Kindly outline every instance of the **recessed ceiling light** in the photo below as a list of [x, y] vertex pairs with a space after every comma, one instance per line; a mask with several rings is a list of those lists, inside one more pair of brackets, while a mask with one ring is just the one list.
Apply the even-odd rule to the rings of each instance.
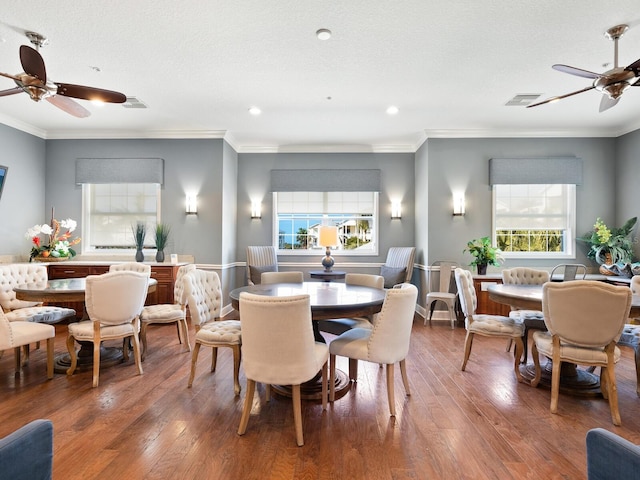
[[332, 34], [332, 32], [328, 29], [323, 28], [316, 31], [316, 35], [319, 40], [327, 40], [331, 38]]
[[399, 111], [398, 107], [394, 106], [389, 106], [386, 111], [387, 114], [392, 115], [396, 115]]
[[261, 114], [261, 112], [260, 108], [254, 106], [249, 108], [249, 113], [256, 116]]

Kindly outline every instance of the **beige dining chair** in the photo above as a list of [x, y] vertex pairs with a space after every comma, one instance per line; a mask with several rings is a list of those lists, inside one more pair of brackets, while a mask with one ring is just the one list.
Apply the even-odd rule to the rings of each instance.
[[109, 268], [109, 272], [124, 271], [131, 271], [145, 274], [150, 277], [151, 275], [151, 266], [140, 262], [126, 262], [124, 263], [112, 264]]
[[[451, 281], [453, 271], [459, 266], [456, 262], [440, 261], [435, 261], [431, 266], [429, 273], [429, 291], [426, 296], [425, 305], [425, 309], [429, 307], [429, 313], [428, 320], [430, 325], [435, 306], [438, 301], [443, 302], [447, 307], [449, 314], [451, 324], [451, 328], [455, 328], [455, 323], [457, 319], [455, 311], [455, 306], [457, 298], [457, 292], [451, 292]], [[437, 289], [432, 289], [431, 279], [437, 269], [439, 282]], [[424, 325], [427, 325], [427, 318], [425, 318]]]
[[[101, 341], [131, 338], [135, 362], [139, 374], [143, 374], [139, 341], [140, 321], [139, 317], [146, 299], [149, 280], [149, 276], [144, 273], [125, 271], [110, 272], [102, 275], [91, 275], [86, 277], [85, 304], [89, 320], [68, 324], [67, 348], [70, 354], [71, 364], [67, 371], [67, 375], [73, 375], [77, 366], [77, 353], [75, 349], [75, 342], [93, 342], [93, 387], [97, 387], [99, 383]], [[123, 340], [123, 355], [126, 362], [128, 358], [128, 347]]]
[[303, 272], [299, 271], [288, 271], [286, 272], [266, 272], [262, 273], [261, 278], [261, 284], [291, 283], [304, 283], [304, 276]]
[[330, 355], [330, 401], [335, 401], [336, 355], [356, 360], [363, 360], [386, 365], [386, 381], [387, 393], [390, 415], [395, 417], [396, 413], [394, 386], [394, 363], [399, 363], [402, 378], [406, 394], [410, 396], [410, 390], [406, 368], [406, 358], [409, 351], [411, 332], [418, 292], [417, 288], [413, 284], [402, 283], [387, 291], [383, 306], [372, 329], [355, 328], [344, 333], [332, 340], [329, 347]]
[[543, 295], [542, 304], [545, 324], [548, 331], [534, 331], [532, 352], [535, 366], [535, 376], [530, 385], [535, 387], [539, 384], [541, 373], [539, 353], [551, 359], [552, 363], [551, 396], [550, 411], [555, 414], [558, 410], [561, 362], [567, 362], [601, 368], [600, 383], [603, 397], [609, 401], [613, 425], [620, 425], [621, 421], [618, 405], [615, 365], [620, 360], [620, 351], [616, 345], [629, 314], [632, 296], [631, 290], [627, 287], [611, 285], [604, 282], [578, 280], [570, 282], [549, 282], [543, 285]]
[[293, 411], [297, 445], [304, 446], [300, 387], [302, 383], [312, 379], [318, 372], [322, 371], [322, 409], [326, 411], [327, 401], [327, 362], [329, 355], [328, 345], [314, 341], [309, 294], [285, 297], [270, 297], [242, 292], [240, 296], [240, 314], [243, 338], [242, 351], [244, 367], [247, 383], [243, 410], [238, 431], [239, 436], [245, 434], [254, 402], [254, 398], [256, 383], [266, 384], [266, 399], [270, 400], [270, 385], [291, 385], [292, 389]]
[[234, 370], [233, 376], [234, 382], [234, 395], [240, 395], [239, 372], [241, 358], [241, 352], [240, 348], [242, 340], [240, 321], [236, 320], [220, 320], [222, 295], [220, 278], [216, 272], [197, 269], [183, 276], [184, 292], [192, 322], [196, 331], [188, 387], [192, 386], [195, 376], [199, 351], [201, 346], [212, 347], [212, 355], [210, 372], [216, 372], [218, 347], [226, 347], [232, 349]]
[[247, 285], [260, 284], [262, 272], [278, 272], [278, 265], [276, 249], [272, 246], [248, 246], [246, 250], [246, 267]]
[[454, 272], [462, 310], [465, 316], [465, 322], [466, 334], [464, 352], [464, 358], [460, 370], [465, 371], [475, 335], [491, 337], [502, 337], [511, 339], [515, 342], [514, 371], [518, 382], [524, 382], [519, 369], [519, 363], [522, 356], [524, 327], [522, 323], [513, 318], [498, 315], [476, 314], [477, 302], [476, 292], [473, 283], [472, 272], [458, 267]]

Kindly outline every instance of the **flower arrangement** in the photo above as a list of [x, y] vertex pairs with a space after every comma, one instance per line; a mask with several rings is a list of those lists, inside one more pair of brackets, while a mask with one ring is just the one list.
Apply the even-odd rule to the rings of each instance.
[[630, 263], [633, 255], [633, 242], [630, 237], [631, 232], [637, 221], [637, 217], [633, 217], [626, 222], [621, 228], [610, 228], [598, 217], [595, 223], [593, 231], [577, 239], [587, 243], [590, 247], [587, 256], [601, 265], [610, 262], [614, 264], [619, 263]]
[[169, 224], [157, 223], [155, 230], [155, 242], [157, 250], [163, 251], [166, 247], [171, 229]]
[[[36, 225], [28, 229], [25, 236], [31, 239], [32, 247], [30, 254], [30, 261], [38, 257], [43, 259], [54, 258], [64, 259], [74, 257], [76, 253], [72, 246], [76, 245], [81, 241], [80, 237], [72, 238], [72, 234], [75, 230], [77, 225], [76, 221], [69, 219], [59, 221], [52, 217], [51, 224]], [[44, 234], [47, 238], [43, 241], [40, 236]], [[65, 233], [61, 233], [61, 229], [66, 229]]]
[[481, 237], [483, 238], [471, 240], [467, 244], [467, 248], [462, 252], [464, 253], [468, 251], [475, 259], [469, 264], [477, 266], [479, 275], [484, 269], [485, 273], [487, 265], [499, 266], [503, 260], [502, 251], [498, 248], [492, 246], [490, 237]]

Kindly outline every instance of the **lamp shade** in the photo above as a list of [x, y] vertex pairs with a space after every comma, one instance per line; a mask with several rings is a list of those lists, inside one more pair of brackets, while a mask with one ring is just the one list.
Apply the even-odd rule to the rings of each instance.
[[325, 247], [330, 247], [339, 245], [338, 232], [338, 228], [335, 226], [321, 226], [319, 229], [319, 234], [318, 245]]

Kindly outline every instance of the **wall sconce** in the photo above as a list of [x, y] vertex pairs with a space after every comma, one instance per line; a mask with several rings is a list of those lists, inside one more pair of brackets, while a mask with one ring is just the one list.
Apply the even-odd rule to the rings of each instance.
[[191, 214], [197, 214], [197, 197], [194, 195], [186, 195], [186, 214], [190, 215]]
[[399, 201], [392, 201], [391, 208], [391, 218], [394, 219], [401, 219], [401, 202]]
[[455, 195], [454, 193], [453, 202], [453, 216], [464, 216], [465, 214], [465, 201], [464, 194], [459, 194]]
[[261, 203], [258, 201], [254, 200], [251, 204], [251, 218], [254, 219], [261, 219]]

